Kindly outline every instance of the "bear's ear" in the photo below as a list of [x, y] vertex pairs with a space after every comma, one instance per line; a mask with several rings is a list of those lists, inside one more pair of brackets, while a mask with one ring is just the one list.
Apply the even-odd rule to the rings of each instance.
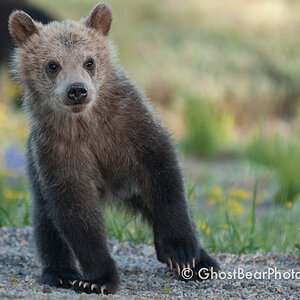
[[32, 19], [29, 15], [22, 11], [15, 11], [10, 15], [9, 20], [9, 31], [12, 37], [19, 46], [23, 44], [32, 34], [37, 33], [38, 33], [38, 28]]
[[108, 35], [111, 26], [112, 20], [112, 12], [109, 6], [105, 3], [98, 3], [92, 10], [90, 14], [85, 21], [85, 26], [90, 27], [100, 31], [104, 36]]

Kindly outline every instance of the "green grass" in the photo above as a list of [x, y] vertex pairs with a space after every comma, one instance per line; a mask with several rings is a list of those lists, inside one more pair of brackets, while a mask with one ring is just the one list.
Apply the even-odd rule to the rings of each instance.
[[144, 222], [142, 220], [139, 216], [135, 218], [129, 216], [125, 213], [121, 211], [117, 211], [114, 207], [108, 207], [105, 212], [105, 217], [107, 229], [109, 236], [120, 241], [130, 241], [136, 243], [144, 243], [149, 244], [153, 242], [153, 235], [152, 231], [148, 225]]
[[[300, 239], [299, 230], [300, 230], [299, 217], [299, 209], [296, 211], [288, 211], [288, 209], [277, 208], [273, 208], [265, 215], [263, 220], [256, 220], [255, 229], [252, 233], [250, 224], [251, 214], [241, 217], [235, 217], [229, 216], [227, 211], [224, 212], [225, 217], [219, 216], [222, 220], [216, 220], [213, 218], [207, 221], [208, 226], [212, 229], [210, 235], [203, 235], [203, 239], [206, 246], [210, 249], [215, 252], [246, 253], [263, 253], [267, 252], [290, 253], [297, 253], [296, 245], [296, 241]], [[246, 224], [244, 223], [246, 219]]]
[[26, 185], [22, 176], [18, 176], [10, 172], [5, 172], [1, 171], [0, 174], [0, 227], [5, 226], [15, 226], [13, 227], [22, 226], [20, 227], [26, 226], [30, 224], [30, 215], [29, 194], [26, 189]]
[[217, 252], [246, 253], [282, 252], [287, 253], [297, 253], [297, 243], [300, 239], [300, 225], [299, 221], [300, 209], [300, 200], [288, 207], [277, 206], [271, 203], [268, 208], [264, 208], [264, 202], [257, 196], [259, 192], [255, 185], [251, 201], [244, 199], [244, 197], [231, 196], [227, 194], [215, 196], [214, 213], [202, 213], [198, 208], [194, 216], [201, 232], [204, 243], [211, 251]]

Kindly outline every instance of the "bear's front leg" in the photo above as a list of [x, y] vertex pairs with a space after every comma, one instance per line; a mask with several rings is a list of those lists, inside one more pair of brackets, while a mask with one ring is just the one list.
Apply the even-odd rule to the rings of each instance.
[[43, 198], [42, 188], [34, 162], [32, 150], [32, 135], [29, 139], [27, 157], [27, 172], [30, 183], [33, 211], [32, 210], [35, 246], [37, 252], [38, 258], [42, 266], [42, 274], [41, 279], [42, 283], [64, 288], [70, 288], [73, 281], [81, 278], [80, 274], [77, 269], [74, 256], [69, 246], [57, 230], [49, 216], [48, 211], [44, 197]]
[[74, 178], [70, 179], [64, 178], [63, 183], [61, 183], [58, 177], [53, 185], [53, 176], [45, 185], [47, 204], [52, 220], [58, 231], [72, 249], [82, 268], [83, 275], [81, 280], [73, 280], [72, 285], [74, 290], [80, 292], [109, 294], [117, 291], [119, 284], [119, 277], [115, 263], [111, 257], [108, 249], [103, 218], [102, 217], [100, 206], [97, 200], [98, 196], [97, 189], [91, 178], [89, 181], [87, 178], [78, 181]]
[[167, 153], [163, 151], [152, 157], [151, 168], [148, 168], [150, 181], [150, 194], [152, 199], [154, 216], [153, 224], [154, 234], [154, 239], [158, 260], [169, 265], [170, 269], [176, 269], [179, 275], [183, 269], [187, 267], [192, 269], [196, 279], [199, 270], [203, 268], [212, 269], [217, 272], [220, 269], [218, 263], [208, 255], [206, 251], [201, 246], [198, 240], [188, 211], [188, 207], [185, 194], [182, 177], [175, 155], [171, 149]]

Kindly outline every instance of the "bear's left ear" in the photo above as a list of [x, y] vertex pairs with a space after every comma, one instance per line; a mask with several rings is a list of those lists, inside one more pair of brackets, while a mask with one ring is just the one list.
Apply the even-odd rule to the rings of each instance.
[[90, 27], [100, 31], [103, 35], [107, 36], [111, 27], [112, 19], [112, 12], [109, 6], [105, 3], [98, 3], [92, 10], [90, 14], [85, 21], [85, 26]]
[[10, 15], [9, 20], [9, 31], [12, 37], [19, 46], [23, 44], [32, 34], [37, 33], [38, 33], [38, 28], [35, 23], [30, 16], [23, 11], [15, 11]]

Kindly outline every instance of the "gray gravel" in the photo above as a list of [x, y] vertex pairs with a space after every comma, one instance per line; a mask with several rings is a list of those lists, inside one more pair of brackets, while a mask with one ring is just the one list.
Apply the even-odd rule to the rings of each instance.
[[[249, 299], [253, 298], [266, 299], [300, 299], [300, 279], [267, 279], [263, 280], [255, 279], [224, 279], [210, 280], [199, 282], [177, 280], [177, 276], [156, 260], [155, 253], [152, 246], [141, 245], [132, 245], [128, 243], [110, 242], [114, 259], [117, 261], [121, 278], [121, 288], [116, 295], [108, 296], [77, 294], [71, 290], [59, 289], [43, 285], [38, 282], [39, 270], [38, 264], [34, 257], [34, 253], [31, 243], [31, 228], [9, 228], [2, 227], [0, 233], [0, 299], [15, 299], [19, 298], [30, 299], [98, 299], [102, 297], [106, 299], [155, 299], [200, 299], [204, 298], [209, 299]], [[245, 255], [219, 254], [215, 255], [222, 267], [222, 271], [227, 272], [243, 268], [245, 272], [265, 271], [269, 268], [276, 267], [279, 272], [297, 272], [300, 278], [300, 263], [296, 256], [285, 254], [270, 254]]]

